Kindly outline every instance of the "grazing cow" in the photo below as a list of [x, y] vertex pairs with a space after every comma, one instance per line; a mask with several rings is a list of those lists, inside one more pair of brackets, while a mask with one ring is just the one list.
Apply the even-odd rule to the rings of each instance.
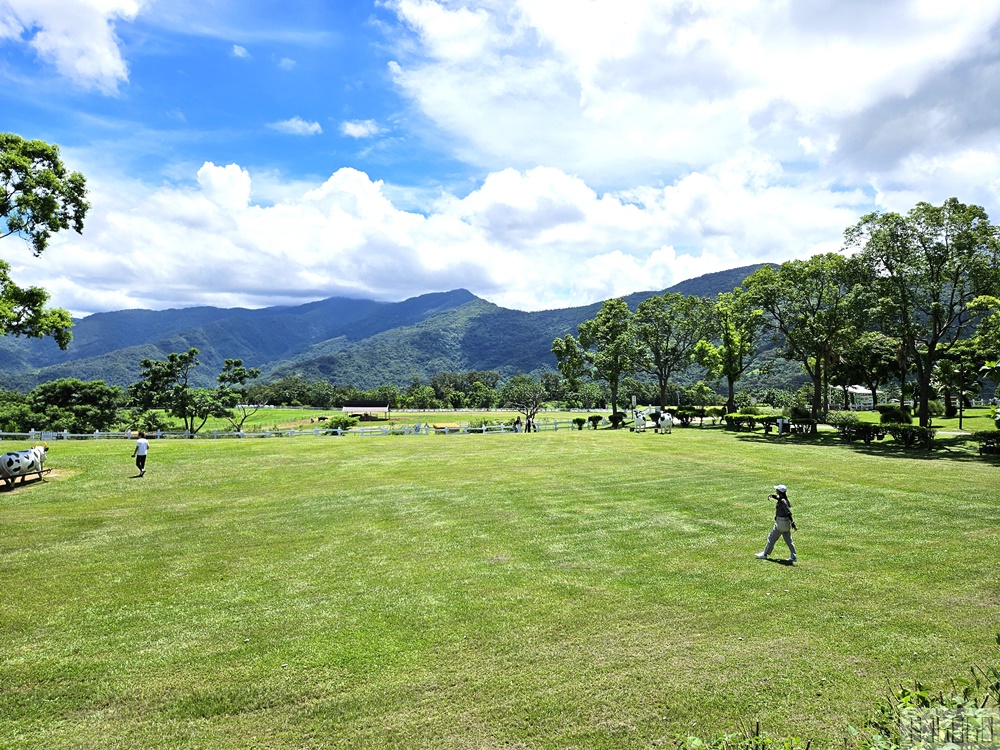
[[47, 449], [46, 445], [37, 445], [30, 449], [16, 452], [9, 452], [0, 456], [0, 476], [6, 483], [9, 488], [20, 475], [23, 484], [28, 474], [36, 473], [41, 476]]

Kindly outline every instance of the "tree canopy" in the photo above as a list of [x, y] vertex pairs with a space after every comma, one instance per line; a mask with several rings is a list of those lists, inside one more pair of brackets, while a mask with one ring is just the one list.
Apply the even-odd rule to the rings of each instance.
[[[21, 236], [31, 244], [35, 256], [40, 256], [47, 246], [52, 233], [67, 229], [81, 233], [87, 209], [85, 178], [78, 172], [69, 172], [60, 159], [58, 147], [39, 140], [26, 140], [15, 134], [0, 132], [0, 237]], [[40, 338], [52, 335], [61, 349], [66, 349], [71, 339], [72, 319], [66, 310], [46, 307], [50, 295], [40, 287], [21, 288], [10, 278], [10, 264], [0, 259], [0, 335], [26, 336]]]
[[2, 238], [13, 234], [22, 236], [32, 245], [34, 254], [39, 257], [46, 248], [52, 233], [67, 229], [82, 233], [84, 219], [89, 208], [86, 198], [86, 185], [84, 176], [78, 172], [69, 172], [61, 160], [58, 146], [39, 140], [26, 140], [12, 133], [0, 133], [0, 222], [3, 226]]

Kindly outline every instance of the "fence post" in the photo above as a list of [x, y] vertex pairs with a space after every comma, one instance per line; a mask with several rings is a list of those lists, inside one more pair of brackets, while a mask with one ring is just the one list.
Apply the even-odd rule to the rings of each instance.
[[218, 437], [217, 430], [213, 429], [212, 434], [212, 439], [217, 439]]
[[319, 428], [314, 428], [313, 432], [314, 436], [318, 437], [319, 435]]

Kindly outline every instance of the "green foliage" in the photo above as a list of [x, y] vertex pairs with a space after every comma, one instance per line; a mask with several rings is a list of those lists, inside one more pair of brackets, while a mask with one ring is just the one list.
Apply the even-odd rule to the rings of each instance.
[[587, 422], [587, 418], [583, 417], [575, 417], [572, 419], [572, 423], [577, 426], [578, 430], [583, 430]]
[[882, 423], [903, 424], [910, 424], [912, 421], [912, 415], [908, 406], [897, 404], [881, 404], [875, 407], [880, 415], [880, 420]]
[[608, 418], [610, 422], [613, 429], [620, 429], [623, 425], [626, 419], [626, 415], [621, 412], [613, 412]]
[[596, 430], [604, 419], [603, 415], [591, 415], [587, 417], [587, 419], [595, 430]]
[[[36, 387], [27, 395], [26, 402], [32, 412], [32, 424], [39, 428], [81, 434], [111, 430], [117, 421], [118, 411], [123, 403], [123, 394], [121, 389], [115, 386], [109, 386], [102, 381], [85, 382], [75, 379], [60, 379]], [[21, 430], [28, 429], [26, 424]]]
[[885, 423], [881, 425], [882, 429], [905, 448], [918, 447], [929, 450], [933, 448], [936, 429], [909, 424], [899, 424]]
[[[934, 689], [915, 679], [911, 685], [901, 685], [877, 703], [869, 719], [867, 731], [862, 733], [852, 727], [849, 732], [859, 739], [858, 747], [864, 750], [905, 750], [918, 747], [962, 748], [967, 747], [995, 747], [1000, 728], [992, 721], [1000, 704], [1000, 663], [987, 667], [973, 665], [968, 678], [953, 679], [947, 689]], [[903, 731], [909, 729], [904, 743]], [[1000, 634], [995, 640], [1000, 646]]]
[[[594, 319], [585, 321], [578, 326], [580, 335], [579, 344], [584, 359], [587, 363], [592, 377], [608, 383], [611, 395], [612, 412], [617, 413], [620, 381], [635, 370], [637, 353], [632, 322], [632, 314], [623, 298], [617, 298], [604, 302]], [[570, 376], [563, 372], [568, 381]]]
[[528, 418], [533, 418], [544, 404], [547, 394], [544, 384], [526, 375], [518, 375], [508, 381], [500, 390], [499, 399], [501, 405], [513, 408]]
[[142, 359], [142, 380], [130, 386], [128, 394], [130, 405], [137, 410], [146, 411], [155, 408], [163, 408], [168, 415], [182, 420], [184, 431], [193, 436], [202, 428], [210, 417], [230, 418], [231, 414], [228, 408], [229, 397], [225, 391], [202, 388], [192, 388], [190, 383], [192, 370], [199, 365], [198, 358], [199, 350], [193, 347], [185, 353], [170, 353], [165, 361]]
[[0, 218], [6, 230], [0, 237], [16, 234], [24, 237], [31, 243], [35, 256], [43, 254], [52, 233], [67, 229], [82, 233], [84, 219], [89, 208], [86, 198], [85, 177], [78, 172], [69, 172], [61, 161], [58, 146], [38, 140], [26, 140], [12, 133], [0, 133]]
[[332, 414], [326, 422], [325, 428], [334, 430], [338, 429], [347, 430], [356, 426], [359, 422], [359, 418], [345, 414]]
[[870, 213], [845, 232], [846, 247], [860, 250], [854, 257], [861, 266], [859, 276], [866, 282], [865, 303], [871, 323], [900, 339], [902, 360], [914, 367], [917, 382], [920, 425], [928, 426], [931, 418], [928, 409], [932, 394], [932, 381], [935, 364], [963, 339], [973, 333], [981, 313], [973, 303], [981, 295], [1000, 295], [1000, 247], [997, 230], [982, 207], [963, 204], [952, 197], [939, 206], [920, 202], [904, 216], [896, 213]]
[[724, 416], [727, 429], [736, 430], [746, 429], [752, 431], [756, 426], [759, 420], [757, 414], [739, 413], [731, 413]]

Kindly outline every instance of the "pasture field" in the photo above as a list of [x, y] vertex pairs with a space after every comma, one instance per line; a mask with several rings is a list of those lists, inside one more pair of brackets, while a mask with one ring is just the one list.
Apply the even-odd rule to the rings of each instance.
[[[344, 414], [341, 409], [300, 408], [264, 408], [255, 413], [244, 425], [244, 432], [263, 432], [267, 430], [310, 429], [325, 426], [318, 422], [318, 418]], [[512, 409], [495, 409], [491, 410], [428, 411], [410, 410], [395, 410], [390, 413], [390, 419], [359, 423], [365, 426], [388, 424], [393, 425], [412, 425], [416, 423], [444, 423], [461, 425], [477, 419], [504, 420], [513, 420], [519, 413]], [[588, 412], [548, 411], [538, 413], [539, 422], [555, 420], [566, 422], [575, 417], [611, 413], [604, 408]], [[232, 429], [228, 421], [221, 418], [209, 418], [201, 431], [202, 435], [209, 433], [214, 429], [225, 433]], [[179, 420], [169, 420], [178, 428]]]
[[[811, 738], [814, 748], [843, 747], [848, 724], [860, 727], [889, 684], [917, 680], [944, 689], [974, 663], [995, 664], [1000, 615], [1000, 463], [957, 448], [929, 453], [839, 444], [831, 434], [809, 441], [691, 427], [666, 435], [590, 430], [534, 434], [152, 441], [146, 477], [137, 479], [128, 441], [60, 441], [50, 447], [47, 478], [0, 494], [0, 748], [674, 748], [688, 735], [708, 736], [760, 722], [767, 735]], [[758, 560], [774, 506], [766, 496], [778, 482], [787, 483], [798, 523], [796, 566]]]

